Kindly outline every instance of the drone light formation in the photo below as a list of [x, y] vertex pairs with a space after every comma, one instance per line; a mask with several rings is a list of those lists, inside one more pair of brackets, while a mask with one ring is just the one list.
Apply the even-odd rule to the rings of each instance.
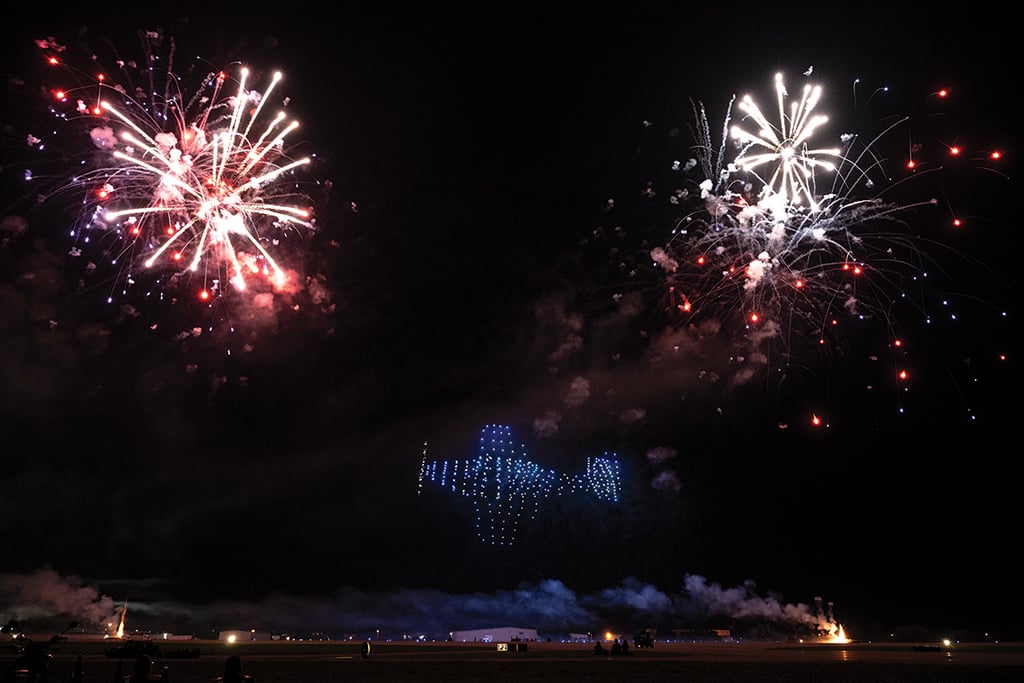
[[452, 493], [472, 500], [476, 519], [476, 533], [481, 542], [502, 546], [513, 545], [518, 538], [521, 523], [535, 518], [543, 501], [552, 496], [587, 495], [608, 503], [618, 503], [621, 488], [618, 456], [607, 452], [599, 457], [588, 457], [585, 473], [579, 474], [560, 473], [543, 467], [525, 458], [524, 447], [513, 444], [510, 426], [488, 425], [481, 429], [478, 454], [474, 459], [445, 461], [429, 460], [424, 452], [419, 475], [419, 485], [421, 492], [424, 482], [431, 482]]

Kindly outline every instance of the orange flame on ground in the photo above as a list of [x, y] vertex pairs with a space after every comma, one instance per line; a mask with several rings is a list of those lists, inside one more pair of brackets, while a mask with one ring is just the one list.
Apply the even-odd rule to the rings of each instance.
[[848, 638], [842, 625], [838, 625], [838, 629], [833, 634], [829, 636], [827, 642], [834, 643], [848, 643], [852, 641]]
[[124, 637], [125, 620], [127, 608], [127, 604], [126, 602], [121, 612], [120, 620], [116, 635], [116, 637], [120, 639]]

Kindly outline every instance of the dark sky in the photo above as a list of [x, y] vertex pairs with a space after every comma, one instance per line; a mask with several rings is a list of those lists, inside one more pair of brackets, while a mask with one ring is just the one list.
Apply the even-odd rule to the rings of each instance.
[[[638, 6], [553, 14], [521, 6], [483, 11], [314, 10], [289, 2], [289, 13], [184, 16], [177, 8], [108, 16], [83, 10], [11, 20], [4, 27], [4, 221], [0, 229], [0, 459], [0, 616], [70, 612], [96, 622], [127, 601], [136, 626], [163, 629], [245, 628], [434, 634], [501, 621], [558, 632], [748, 621], [780, 625], [824, 599], [855, 637], [921, 624], [937, 632], [1019, 634], [1016, 553], [1020, 464], [1015, 452], [1016, 385], [1010, 204], [1017, 193], [1010, 122], [1011, 52], [1004, 23], [982, 14], [942, 18], [890, 9], [832, 15]], [[95, 152], [81, 125], [52, 116], [41, 93], [73, 75], [44, 70], [35, 39], [54, 37], [82, 82], [95, 63], [140, 56], [137, 28], [174, 36], [178, 65], [198, 55], [218, 66], [244, 62], [259, 76], [284, 71], [278, 93], [302, 127], [288, 141], [317, 155], [308, 169], [317, 227], [275, 244], [301, 285], [271, 296], [226, 294], [212, 305], [194, 302], [195, 281], [143, 276], [127, 291], [111, 238], [75, 242], [86, 189], [74, 179]], [[691, 328], [666, 314], [668, 285], [650, 264], [650, 248], [667, 242], [678, 215], [667, 200], [677, 180], [670, 164], [692, 154], [693, 99], [706, 105], [711, 133], [718, 140], [731, 97], [751, 91], [770, 113], [775, 72], [783, 72], [792, 96], [807, 82], [823, 84], [827, 146], [850, 130], [882, 132], [905, 116], [911, 119], [874, 145], [883, 181], [902, 202], [938, 201], [913, 212], [909, 227], [891, 230], [893, 271], [916, 261], [929, 276], [907, 287], [882, 273], [863, 292], [880, 307], [863, 321], [848, 317], [824, 345], [798, 325], [762, 342], [731, 315], [709, 315]], [[421, 462], [474, 459], [483, 427], [508, 425], [523, 457], [559, 473], [582, 474], [588, 458], [615, 452], [621, 469], [621, 497], [613, 504], [584, 495], [548, 497], [506, 548], [478, 542], [472, 501], [419, 478]], [[911, 151], [928, 170], [905, 182], [902, 161]], [[966, 149], [961, 160], [943, 154], [954, 143]], [[948, 227], [953, 212], [966, 218], [962, 230]], [[46, 140], [45, 149], [24, 143], [28, 133]], [[892, 379], [905, 366], [911, 381]]]

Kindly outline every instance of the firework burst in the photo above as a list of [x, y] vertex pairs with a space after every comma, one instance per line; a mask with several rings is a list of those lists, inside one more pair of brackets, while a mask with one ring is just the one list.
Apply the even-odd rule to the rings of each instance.
[[819, 157], [825, 156], [839, 158], [842, 152], [837, 148], [825, 149], [808, 149], [807, 144], [817, 128], [827, 122], [827, 115], [811, 115], [821, 96], [821, 86], [806, 85], [800, 103], [792, 103], [790, 115], [785, 113], [785, 99], [788, 95], [781, 73], [775, 79], [780, 123], [776, 126], [769, 123], [753, 99], [747, 94], [737, 106], [759, 126], [758, 133], [752, 133], [740, 126], [732, 126], [731, 136], [744, 145], [734, 162], [739, 170], [756, 175], [758, 167], [775, 164], [774, 172], [765, 184], [765, 190], [777, 195], [781, 205], [798, 205], [802, 199], [808, 201], [813, 211], [819, 210], [814, 188], [815, 170], [835, 171], [835, 164]]
[[[263, 91], [253, 88], [253, 75], [245, 65], [226, 70], [205, 70], [195, 89], [187, 92], [170, 56], [163, 62], [150, 50], [163, 36], [143, 32], [146, 57], [143, 65], [118, 59], [112, 73], [94, 68], [85, 84], [51, 89], [51, 113], [86, 133], [96, 151], [93, 167], [76, 176], [67, 188], [84, 193], [84, 207], [70, 233], [80, 247], [98, 240], [118, 273], [122, 294], [137, 285], [143, 272], [155, 288], [187, 278], [199, 298], [205, 300], [248, 289], [256, 279], [274, 292], [296, 287], [289, 272], [274, 253], [283, 240], [297, 238], [315, 228], [312, 199], [301, 189], [310, 181], [299, 174], [311, 164], [311, 156], [293, 157], [289, 137], [300, 124], [289, 119], [283, 108], [289, 100], [276, 94], [283, 75], [275, 72]], [[85, 72], [65, 64], [60, 44], [49, 40], [36, 42], [43, 49], [47, 63], [67, 77], [85, 81]]]
[[[816, 145], [815, 136], [822, 135], [829, 118], [817, 111], [825, 96], [821, 86], [806, 85], [799, 100], [787, 106], [788, 94], [781, 73], [775, 79], [778, 121], [772, 121], [749, 95], [736, 106], [742, 117], [734, 121], [732, 100], [717, 144], [702, 103], [694, 102], [694, 140], [688, 161], [672, 160], [673, 181], [669, 192], [649, 181], [640, 193], [655, 226], [669, 218], [671, 229], [627, 249], [626, 228], [617, 228], [612, 250], [619, 273], [653, 293], [658, 314], [670, 328], [725, 329], [735, 342], [735, 355], [751, 364], [783, 370], [798, 360], [799, 349], [808, 343], [828, 354], [847, 345], [852, 323], [882, 327], [894, 359], [906, 353], [899, 314], [909, 309], [927, 324], [933, 320], [925, 300], [935, 292], [936, 279], [950, 279], [935, 251], [943, 242], [923, 235], [919, 228], [922, 217], [932, 225], [947, 225], [933, 219], [940, 206], [935, 197], [902, 202], [902, 184], [924, 175], [921, 164], [904, 166], [905, 176], [893, 182], [880, 146], [907, 122], [907, 116], [886, 124], [878, 134], [866, 140], [855, 134], [840, 135], [836, 147]], [[895, 360], [893, 379], [898, 386], [906, 381], [907, 369]], [[612, 200], [604, 210], [622, 213]]]
[[[734, 125], [731, 136], [741, 144], [735, 159], [727, 163], [724, 148], [716, 156], [703, 109], [696, 107], [699, 142], [692, 167], [702, 177], [693, 189], [679, 189], [672, 198], [694, 207], [678, 221], [666, 246], [652, 249], [651, 258], [667, 274], [669, 293], [677, 313], [687, 316], [738, 314], [746, 327], [757, 327], [762, 338], [793, 332], [808, 333], [822, 346], [842, 313], [857, 317], [886, 316], [889, 306], [881, 290], [898, 279], [909, 254], [924, 255], [894, 231], [913, 208], [934, 204], [932, 198], [916, 204], [899, 204], [880, 197], [857, 199], [857, 193], [873, 186], [872, 172], [877, 170], [876, 161], [866, 151], [854, 152], [855, 136], [847, 136], [847, 149], [810, 150], [805, 147], [814, 129], [826, 121], [824, 116], [807, 118], [820, 96], [820, 88], [806, 89], [803, 98], [787, 117], [783, 102], [785, 91], [780, 74], [776, 79], [780, 121], [773, 129], [748, 95], [741, 106], [762, 127], [759, 138]], [[769, 180], [751, 170], [774, 163]], [[769, 153], [750, 154], [751, 146], [772, 148]], [[830, 189], [823, 193], [815, 189], [824, 183]], [[824, 153], [836, 162], [817, 160]]]
[[[123, 163], [123, 168], [103, 172], [102, 207], [98, 207], [93, 220], [118, 223], [132, 239], [149, 232], [148, 244], [153, 251], [143, 262], [149, 268], [167, 253], [174, 262], [187, 261], [189, 270], [196, 272], [204, 259], [212, 258], [230, 272], [229, 280], [237, 289], [245, 289], [246, 273], [268, 276], [276, 285], [284, 285], [285, 273], [263, 245], [256, 226], [265, 218], [280, 228], [296, 225], [312, 229], [310, 209], [267, 200], [264, 191], [288, 172], [311, 162], [308, 157], [280, 164], [284, 139], [298, 124], [283, 125], [284, 113], [277, 114], [255, 141], [249, 136], [267, 98], [245, 90], [248, 70], [243, 67], [237, 93], [226, 102], [229, 109], [224, 121], [211, 116], [226, 77], [223, 72], [212, 77], [214, 93], [197, 120], [178, 119], [178, 134], [169, 131], [150, 134], [107, 100], [100, 106], [129, 128], [120, 136], [125, 148], [113, 151], [114, 159]], [[138, 187], [151, 199], [147, 205], [111, 210], [124, 187], [131, 205]], [[281, 79], [281, 73], [276, 73], [270, 89]], [[98, 131], [95, 140], [104, 137]], [[254, 250], [248, 255], [245, 246]]]

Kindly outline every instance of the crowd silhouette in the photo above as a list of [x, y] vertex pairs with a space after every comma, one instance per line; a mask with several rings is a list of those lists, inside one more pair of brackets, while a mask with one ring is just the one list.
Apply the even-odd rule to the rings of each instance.
[[602, 655], [609, 654], [612, 656], [617, 656], [630, 655], [630, 647], [627, 639], [614, 639], [609, 651], [605, 649], [600, 641], [596, 642], [593, 649], [594, 655]]

